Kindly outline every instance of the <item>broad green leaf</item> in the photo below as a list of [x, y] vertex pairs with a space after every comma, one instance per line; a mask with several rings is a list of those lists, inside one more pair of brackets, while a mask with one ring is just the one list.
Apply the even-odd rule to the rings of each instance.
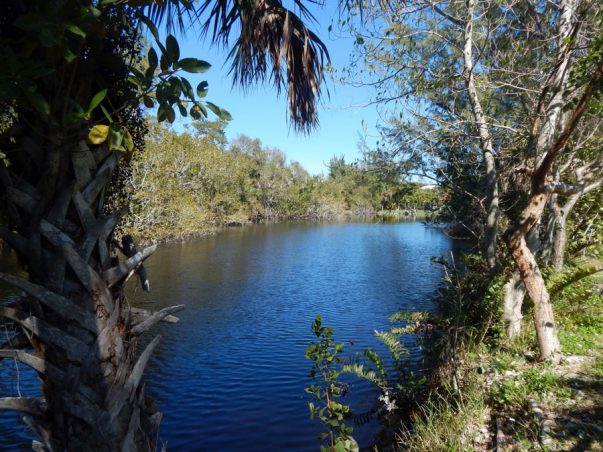
[[109, 126], [101, 124], [92, 127], [88, 135], [88, 140], [91, 144], [98, 145], [103, 143], [107, 138], [109, 131]]
[[167, 58], [165, 53], [163, 53], [160, 59], [160, 67], [162, 71], [165, 71], [169, 69], [170, 64], [168, 58]]
[[220, 116], [220, 108], [216, 105], [210, 102], [206, 102], [207, 107], [217, 116]]
[[161, 123], [167, 119], [166, 111], [163, 104], [161, 104], [158, 109], [157, 112], [157, 121]]
[[78, 26], [74, 24], [70, 23], [65, 25], [65, 29], [69, 31], [74, 34], [83, 38], [86, 38], [86, 33]]
[[171, 105], [166, 105], [166, 112], [167, 120], [171, 123], [173, 123], [175, 120], [175, 112]]
[[74, 61], [77, 57], [77, 55], [67, 46], [66, 45], [64, 52], [64, 58], [67, 63], [70, 63]]
[[185, 106], [180, 102], [178, 102], [177, 105], [181, 115], [184, 117], [188, 116], [187, 115], [187, 111]]
[[158, 123], [163, 121], [166, 120], [172, 124], [175, 120], [175, 113], [173, 109], [170, 105], [166, 103], [162, 103], [159, 108], [157, 114]]
[[205, 61], [194, 58], [184, 58], [177, 62], [178, 67], [189, 73], [201, 73], [205, 72], [211, 68], [211, 64]]
[[176, 99], [180, 98], [181, 92], [182, 94], [182, 89], [179, 78], [177, 77], [171, 77], [168, 82], [170, 89], [169, 93]]
[[195, 99], [194, 93], [192, 87], [190, 83], [186, 78], [182, 77], [181, 76], [180, 81], [182, 91], [185, 95], [187, 97], [191, 100]]
[[232, 117], [229, 112], [225, 110], [210, 102], [206, 102], [207, 107], [217, 116], [221, 119], [228, 121], [232, 120]]
[[207, 95], [208, 91], [208, 82], [206, 81], [202, 81], [197, 87], [197, 94], [199, 98], [203, 98]]
[[151, 48], [148, 53], [147, 57], [150, 71], [152, 74], [157, 67], [158, 65], [158, 56], [156, 52], [153, 48]]
[[104, 99], [105, 98], [107, 93], [107, 88], [96, 93], [90, 102], [90, 103], [87, 110], [88, 113], [92, 112]]
[[124, 128], [123, 133], [123, 140], [124, 146], [127, 152], [132, 152], [134, 148], [134, 144], [132, 136], [128, 130]]
[[192, 118], [196, 120], [201, 119], [201, 117], [207, 118], [207, 113], [203, 106], [200, 104], [195, 104], [190, 110], [189, 112]]
[[44, 97], [37, 91], [37, 87], [33, 84], [28, 84], [22, 88], [22, 89], [28, 100], [35, 110], [42, 114], [47, 116], [50, 115], [50, 106]]
[[166, 39], [166, 50], [168, 61], [172, 64], [178, 62], [180, 53], [179, 48], [178, 42], [174, 36], [170, 34]]
[[230, 121], [233, 119], [231, 114], [228, 111], [224, 109], [220, 109], [220, 116], [219, 114], [220, 119], [224, 120], [225, 121]]
[[144, 95], [143, 100], [144, 105], [148, 108], [152, 108], [154, 107], [154, 103], [151, 97], [147, 96], [145, 96]]
[[82, 9], [83, 12], [91, 15], [95, 18], [97, 18], [101, 15], [101, 11], [98, 9], [94, 7], [90, 6], [91, 7], [86, 7]]
[[124, 150], [122, 143], [124, 138], [121, 130], [120, 126], [113, 122], [109, 128], [108, 139], [108, 145], [110, 150], [120, 150], [118, 151]]
[[109, 123], [113, 123], [111, 116], [105, 107], [101, 104], [100, 107], [103, 113], [109, 122]]

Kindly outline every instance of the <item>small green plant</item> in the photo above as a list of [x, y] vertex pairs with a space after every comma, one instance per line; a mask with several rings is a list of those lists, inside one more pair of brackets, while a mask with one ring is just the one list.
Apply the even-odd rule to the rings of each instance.
[[305, 357], [313, 362], [309, 376], [318, 383], [306, 388], [306, 392], [313, 395], [320, 405], [318, 406], [313, 402], [308, 403], [311, 419], [318, 418], [327, 429], [320, 434], [321, 441], [326, 441], [327, 446], [321, 445], [321, 451], [342, 452], [353, 452], [358, 451], [358, 445], [351, 435], [353, 429], [345, 425], [343, 420], [349, 413], [349, 407], [337, 401], [344, 393], [345, 385], [338, 380], [340, 373], [337, 367], [341, 361], [339, 356], [344, 350], [343, 344], [335, 342], [332, 337], [332, 327], [324, 327], [319, 313], [317, 315], [312, 325], [312, 330], [318, 341], [308, 344]]
[[[412, 402], [426, 382], [425, 376], [417, 377], [410, 369], [410, 354], [400, 340], [401, 336], [409, 334], [416, 334], [427, 329], [428, 321], [428, 314], [420, 312], [398, 312], [389, 317], [391, 327], [389, 331], [375, 331], [375, 336], [387, 347], [393, 362], [392, 376], [388, 371], [381, 356], [373, 348], [367, 348], [359, 357], [362, 361], [344, 365], [342, 371], [351, 373], [378, 386], [382, 393], [379, 399], [382, 403], [385, 411], [391, 413], [399, 408], [399, 401]], [[401, 326], [399, 322], [406, 322]]]

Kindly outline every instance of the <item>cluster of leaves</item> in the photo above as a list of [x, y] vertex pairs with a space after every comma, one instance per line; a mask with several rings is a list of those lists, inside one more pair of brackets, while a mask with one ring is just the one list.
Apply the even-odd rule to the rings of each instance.
[[[128, 228], [130, 234], [161, 240], [208, 232], [222, 225], [291, 219], [322, 220], [340, 216], [375, 212], [381, 208], [381, 185], [375, 174], [361, 164], [356, 165], [343, 163], [343, 170], [328, 177], [312, 176], [297, 162], [288, 163], [282, 151], [266, 147], [258, 140], [242, 136], [227, 144], [225, 137], [223, 121], [202, 121], [195, 124], [184, 133], [176, 133], [165, 124], [149, 123], [150, 131], [144, 151], [134, 154], [131, 161], [130, 192], [132, 200]], [[420, 190], [420, 184], [392, 182], [389, 187], [398, 194], [387, 203], [386, 210], [408, 205], [419, 207], [437, 202], [436, 190]]]
[[439, 290], [440, 296], [440, 315], [443, 324], [452, 334], [446, 335], [443, 339], [454, 339], [453, 348], [460, 349], [462, 343], [471, 344], [484, 342], [496, 347], [504, 334], [504, 323], [502, 319], [502, 288], [505, 278], [503, 274], [492, 277], [483, 258], [474, 254], [463, 254], [459, 260], [433, 259], [444, 268], [444, 282]]
[[409, 335], [418, 335], [430, 331], [429, 316], [423, 312], [398, 312], [390, 316], [391, 329], [387, 331], [376, 331], [375, 335], [384, 345], [390, 354], [391, 367], [389, 371], [385, 361], [375, 349], [369, 348], [356, 357], [361, 361], [344, 365], [343, 371], [351, 373], [378, 386], [382, 393], [380, 399], [386, 412], [390, 413], [401, 408], [402, 403], [407, 405], [417, 400], [427, 381], [425, 376], [416, 376], [411, 368], [410, 352], [402, 342], [401, 337]]
[[313, 362], [309, 375], [316, 383], [306, 388], [306, 392], [314, 396], [320, 406], [316, 406], [313, 401], [308, 403], [311, 419], [318, 418], [326, 429], [320, 436], [322, 441], [326, 440], [327, 446], [321, 446], [321, 450], [342, 452], [358, 450], [358, 445], [351, 435], [352, 428], [346, 426], [342, 419], [349, 414], [349, 407], [336, 400], [344, 395], [345, 386], [338, 380], [340, 373], [337, 367], [341, 360], [339, 356], [343, 351], [343, 344], [335, 342], [332, 336], [332, 327], [326, 327], [322, 325], [321, 317], [318, 313], [312, 325], [312, 329], [317, 341], [309, 344], [306, 350], [306, 358]]
[[[178, 41], [171, 35], [161, 44], [156, 26], [143, 14], [144, 9], [131, 7], [121, 2], [108, 0], [88, 5], [67, 1], [63, 6], [45, 5], [34, 7], [22, 14], [18, 4], [13, 6], [14, 20], [8, 12], [4, 18], [0, 56], [6, 63], [0, 71], [0, 103], [13, 119], [25, 120], [30, 116], [43, 119], [54, 130], [60, 129], [63, 134], [78, 133], [82, 126], [89, 125], [88, 141], [95, 145], [107, 142], [111, 150], [132, 152], [137, 141], [129, 127], [127, 118], [130, 111], [142, 105], [152, 109], [158, 104], [157, 115], [159, 120], [175, 121], [175, 105], [183, 117], [190, 114], [193, 119], [207, 118], [209, 110], [222, 119], [229, 120], [230, 114], [213, 103], [199, 100], [207, 95], [208, 82], [201, 82], [194, 93], [190, 83], [180, 72], [199, 73], [207, 71], [210, 67], [209, 63], [195, 58], [180, 58]], [[119, 23], [118, 29], [131, 30], [134, 35], [134, 48], [122, 49], [123, 54], [103, 53], [109, 33], [106, 27], [113, 21]], [[143, 28], [148, 28], [162, 54], [160, 59], [154, 48], [150, 48], [145, 62], [138, 56]], [[130, 82], [130, 87], [117, 86], [107, 75], [107, 68]], [[96, 92], [81, 88], [75, 79], [90, 80], [89, 87], [96, 86]]]
[[208, 101], [203, 102], [199, 99], [205, 98], [208, 92], [208, 81], [201, 81], [194, 92], [192, 86], [186, 78], [179, 75], [182, 71], [190, 73], [204, 73], [212, 67], [208, 62], [195, 58], [180, 58], [180, 51], [177, 39], [171, 34], [166, 37], [165, 44], [161, 42], [159, 34], [153, 23], [145, 17], [141, 15], [140, 20], [146, 25], [153, 36], [160, 51], [160, 56], [152, 46], [147, 53], [146, 69], [144, 71], [134, 67], [128, 80], [138, 89], [139, 95], [147, 108], [155, 108], [157, 103], [157, 122], [168, 121], [172, 124], [176, 117], [174, 107], [178, 108], [181, 116], [185, 117], [189, 114], [194, 119], [208, 118], [208, 109], [221, 119], [227, 121], [232, 120], [231, 116], [227, 111]]

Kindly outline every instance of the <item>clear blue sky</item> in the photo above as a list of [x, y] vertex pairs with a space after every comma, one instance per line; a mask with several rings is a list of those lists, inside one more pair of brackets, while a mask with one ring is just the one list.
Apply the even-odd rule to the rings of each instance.
[[[200, 75], [186, 74], [194, 86], [202, 80], [207, 80], [209, 84], [208, 100], [229, 111], [234, 118], [226, 129], [229, 140], [241, 134], [260, 139], [265, 146], [278, 148], [285, 152], [289, 161], [299, 161], [305, 169], [314, 174], [326, 173], [325, 165], [333, 155], [344, 155], [347, 161], [353, 161], [359, 157], [358, 144], [364, 121], [369, 143], [373, 143], [378, 139], [375, 127], [379, 119], [375, 106], [359, 107], [367, 104], [373, 92], [368, 88], [363, 89], [340, 85], [332, 80], [327, 80], [330, 97], [324, 95], [319, 112], [320, 126], [308, 136], [298, 134], [288, 125], [285, 92], [278, 99], [272, 87], [255, 86], [243, 93], [239, 88], [232, 88], [232, 81], [228, 74], [228, 63], [224, 64], [228, 49], [213, 48], [190, 32], [185, 37], [177, 36], [181, 46], [180, 57], [196, 57], [210, 62], [213, 66], [208, 72]], [[329, 37], [328, 26], [337, 20], [336, 2], [330, 2], [326, 7], [311, 7], [318, 22], [309, 27], [318, 34], [328, 47], [332, 62], [337, 75], [348, 65], [354, 40]]]

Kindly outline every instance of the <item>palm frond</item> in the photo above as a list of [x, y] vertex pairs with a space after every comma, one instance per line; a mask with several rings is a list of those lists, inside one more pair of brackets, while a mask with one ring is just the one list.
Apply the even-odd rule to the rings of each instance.
[[[211, 35], [212, 42], [228, 45], [233, 34], [238, 32], [229, 56], [234, 84], [245, 88], [257, 82], [264, 83], [268, 81], [274, 85], [279, 94], [284, 88], [287, 92], [290, 118], [296, 130], [307, 132], [318, 124], [317, 103], [321, 94], [323, 78], [323, 66], [329, 59], [327, 48], [317, 35], [309, 29], [298, 15], [283, 6], [282, 1], [270, 0], [253, 0], [247, 1], [217, 0], [212, 2], [208, 0], [198, 10], [199, 16], [204, 16], [202, 34]], [[302, 0], [294, 0], [301, 16], [313, 21], [313, 17], [307, 9]], [[314, 4], [320, 1], [309, 0]]]
[[565, 289], [584, 279], [594, 275], [603, 271], [603, 266], [599, 263], [586, 262], [573, 266], [567, 267], [562, 271], [553, 276], [548, 282], [547, 284], [550, 296], [554, 297], [560, 293]]
[[164, 0], [160, 2], [153, 2], [146, 6], [145, 14], [155, 25], [164, 25], [168, 32], [174, 29], [177, 29], [182, 32], [185, 30], [187, 21], [194, 22], [197, 16], [192, 0]]

